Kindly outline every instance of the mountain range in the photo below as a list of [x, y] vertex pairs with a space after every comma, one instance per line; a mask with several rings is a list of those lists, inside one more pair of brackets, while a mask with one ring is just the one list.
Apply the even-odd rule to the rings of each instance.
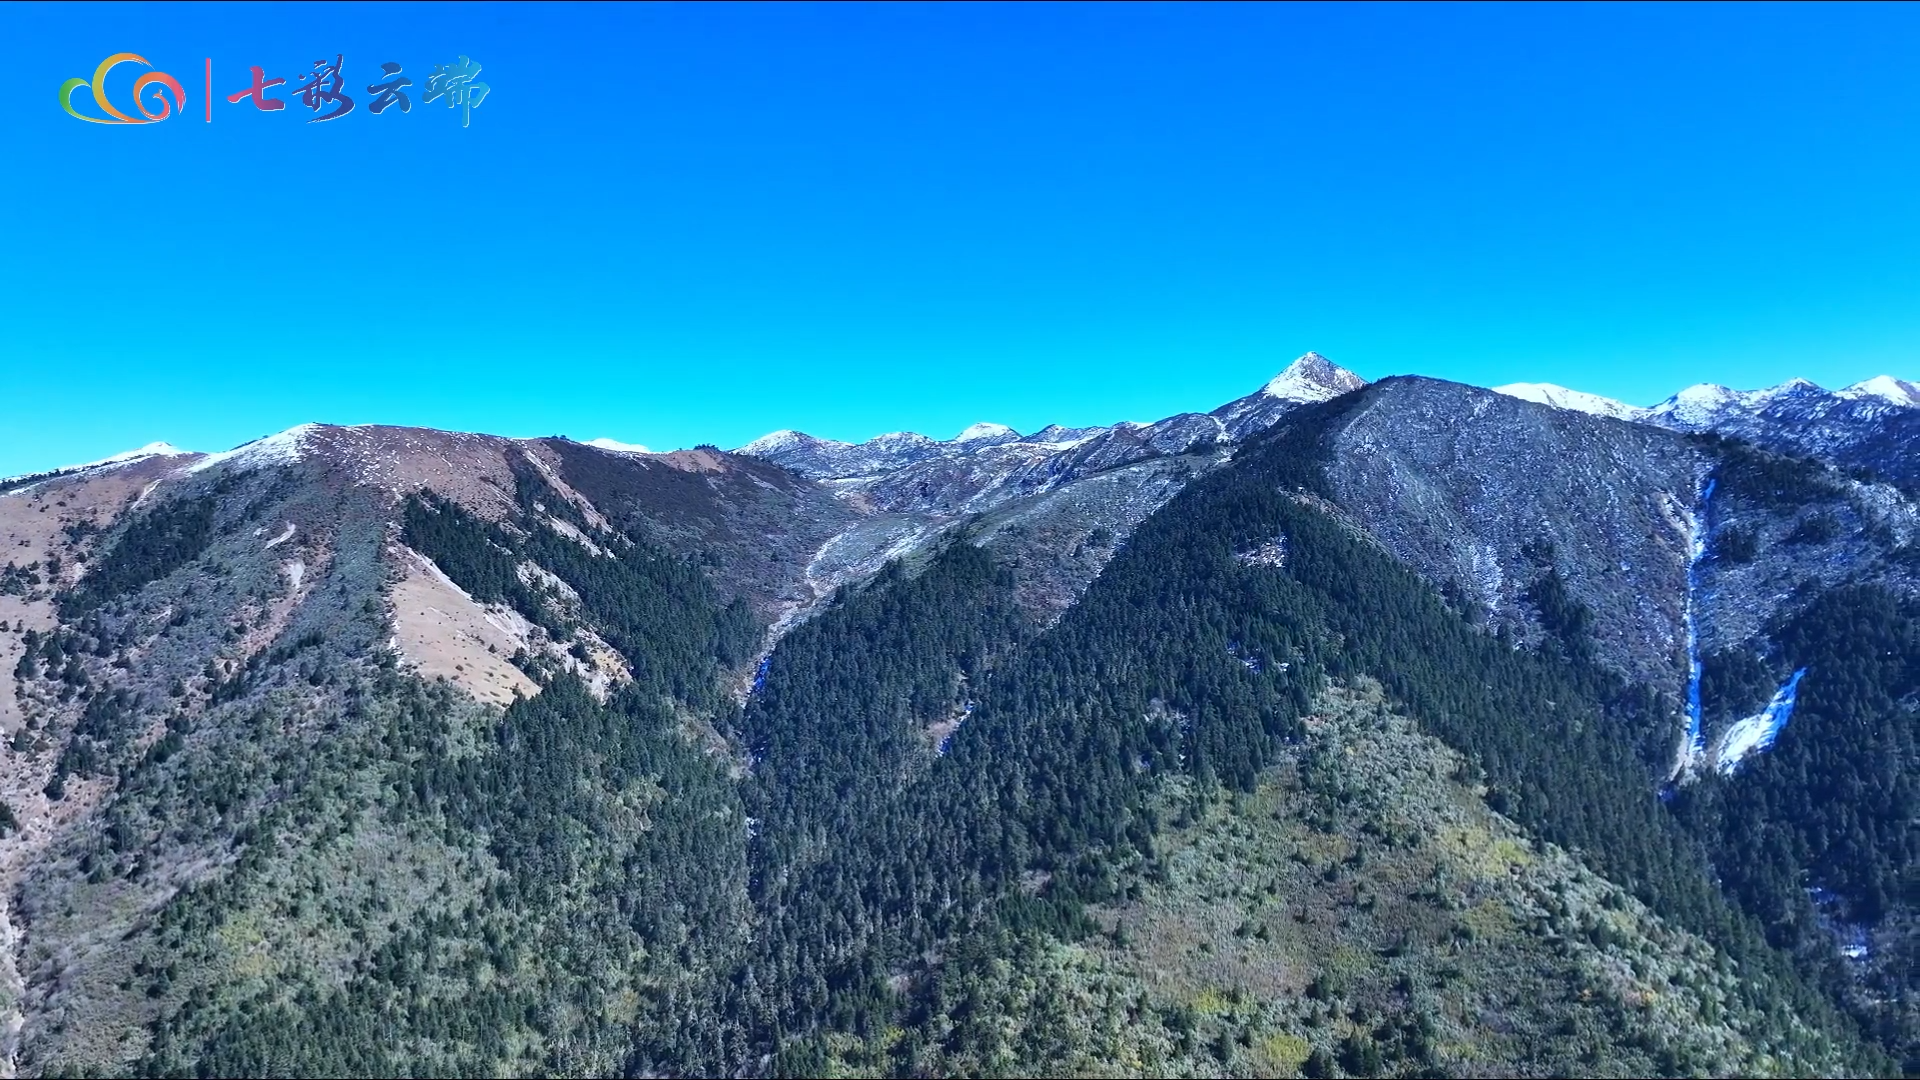
[[1763, 391], [1694, 386], [1649, 409], [1541, 383], [1482, 388], [1405, 375], [1372, 384], [1310, 352], [1255, 392], [1206, 413], [1027, 434], [982, 422], [945, 441], [903, 431], [852, 444], [780, 430], [730, 452], [368, 426], [305, 425], [217, 454], [159, 445], [0, 483], [0, 979], [7, 1067], [18, 1073], [1244, 1074], [1910, 1074], [1920, 1066], [1913, 780], [1920, 689], [1920, 386], [1885, 376], [1831, 392], [1800, 379]]

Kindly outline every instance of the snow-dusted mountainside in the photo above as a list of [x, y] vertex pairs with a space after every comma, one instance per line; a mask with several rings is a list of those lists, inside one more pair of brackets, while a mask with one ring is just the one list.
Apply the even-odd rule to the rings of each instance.
[[1676, 430], [1713, 433], [1741, 438], [1766, 448], [1815, 457], [1846, 468], [1861, 468], [1902, 483], [1920, 482], [1920, 389], [1910, 382], [1883, 375], [1834, 392], [1800, 378], [1769, 388], [1745, 392], [1708, 384], [1686, 388], [1650, 410], [1648, 421]]
[[1492, 388], [1497, 392], [1513, 397], [1559, 408], [1628, 421], [1646, 421], [1649, 416], [1649, 410], [1612, 399], [1547, 383], [1516, 383]]
[[1799, 480], [1782, 483], [1785, 465], [1756, 451], [1689, 438], [1687, 432], [1651, 423], [1618, 423], [1588, 411], [1431, 379], [1396, 376], [1365, 389], [1324, 439], [1325, 472], [1340, 507], [1406, 564], [1525, 639], [1551, 629], [1540, 584], [1550, 566], [1559, 591], [1586, 609], [1579, 618], [1593, 655], [1628, 678], [1686, 700], [1689, 664], [1708, 654], [1750, 646], [1797, 596], [1867, 581], [1920, 594], [1920, 575], [1907, 545], [1920, 535], [1920, 499], [1816, 464], [1793, 467]]
[[1682, 684], [1674, 649], [1683, 636], [1687, 535], [1680, 522], [1709, 463], [1679, 434], [1450, 382], [1398, 376], [1369, 387], [1328, 438], [1325, 470], [1338, 503], [1395, 555], [1438, 586], [1468, 599], [1496, 621], [1510, 623], [1523, 638], [1533, 634], [1540, 577], [1551, 564], [1563, 588], [1590, 612], [1589, 634], [1597, 658], [1632, 678], [1678, 694]]
[[1604, 397], [1545, 383], [1517, 383], [1494, 388], [1499, 393], [1565, 410], [1654, 425], [1681, 432], [1718, 434], [1738, 438], [1767, 449], [1816, 458], [1847, 469], [1861, 470], [1905, 484], [1920, 483], [1920, 384], [1883, 374], [1835, 391], [1801, 378], [1759, 390], [1743, 391], [1712, 383], [1687, 387], [1652, 408], [1642, 408]]
[[858, 444], [819, 438], [794, 430], [781, 430], [766, 435], [738, 448], [735, 452], [771, 461], [799, 475], [814, 479], [870, 475], [907, 465], [942, 453], [943, 445], [950, 450], [962, 450], [958, 443], [944, 444], [920, 434], [909, 432], [887, 433]]
[[1652, 420], [1668, 426], [1689, 430], [1710, 430], [1759, 416], [1774, 420], [1813, 420], [1833, 422], [1858, 422], [1902, 414], [1893, 410], [1920, 409], [1920, 385], [1883, 374], [1834, 392], [1800, 377], [1770, 388], [1743, 392], [1714, 384], [1701, 384], [1686, 388], [1650, 410]]

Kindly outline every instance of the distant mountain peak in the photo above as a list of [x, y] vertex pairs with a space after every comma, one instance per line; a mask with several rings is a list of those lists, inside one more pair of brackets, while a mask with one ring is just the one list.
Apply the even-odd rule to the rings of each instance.
[[126, 451], [88, 462], [58, 467], [22, 476], [0, 477], [0, 482], [21, 481], [28, 476], [49, 477], [130, 464], [158, 457], [174, 457], [193, 456], [196, 452], [182, 449], [165, 442], [153, 442], [133, 450]]
[[91, 469], [107, 466], [128, 464], [156, 457], [173, 457], [192, 456], [195, 452], [179, 448], [165, 442], [153, 442], [139, 448], [119, 453], [94, 461], [78, 465], [64, 467], [54, 471], [67, 472]]
[[585, 445], [612, 452], [632, 454], [649, 454], [653, 452], [644, 445], [621, 442], [607, 437], [600, 437], [587, 441]]
[[1745, 400], [1745, 395], [1726, 386], [1717, 384], [1697, 384], [1683, 389], [1650, 410], [1652, 418], [1687, 428], [1703, 429], [1709, 426], [1721, 412]]
[[1920, 460], [1912, 449], [1920, 444], [1920, 385], [1883, 374], [1834, 392], [1805, 379], [1793, 379], [1769, 388], [1741, 391], [1710, 383], [1688, 387], [1656, 406], [1649, 414], [1649, 422], [1678, 431], [1709, 432], [1739, 438], [1770, 450], [1815, 457], [1847, 467], [1862, 467], [1891, 480], [1912, 482], [1920, 475], [1913, 463]]
[[182, 449], [165, 442], [152, 442], [137, 449], [110, 456], [89, 465], [113, 464], [152, 457], [169, 457], [186, 456], [196, 452]]
[[1812, 394], [1828, 394], [1826, 390], [1818, 384], [1803, 377], [1793, 377], [1776, 386], [1760, 392], [1767, 397], [1779, 397]]
[[1649, 419], [1693, 431], [1715, 427], [1731, 416], [1770, 410], [1802, 411], [1803, 407], [1823, 411], [1842, 402], [1852, 402], [1857, 407], [1879, 407], [1882, 403], [1909, 408], [1920, 408], [1920, 385], [1884, 374], [1832, 392], [1805, 378], [1793, 378], [1772, 387], [1745, 392], [1714, 384], [1700, 384], [1683, 389], [1649, 411]]
[[1721, 384], [1697, 384], [1683, 389], [1675, 394], [1671, 400], [1682, 400], [1698, 402], [1721, 402], [1740, 397], [1741, 393]]
[[824, 440], [793, 429], [781, 429], [755, 439], [738, 448], [737, 453], [764, 457], [799, 448], [816, 446], [843, 447], [850, 445], [831, 440]]
[[881, 449], [892, 449], [932, 445], [938, 441], [917, 432], [907, 431], [895, 431], [881, 434], [856, 445]]
[[1276, 422], [1282, 415], [1302, 405], [1326, 401], [1366, 386], [1366, 380], [1311, 351], [1299, 357], [1258, 391], [1214, 409], [1210, 415], [1218, 421], [1225, 436], [1231, 440], [1239, 440]]
[[1649, 416], [1649, 410], [1624, 403], [1617, 400], [1548, 383], [1515, 383], [1492, 388], [1498, 393], [1556, 408], [1630, 421], [1643, 421]]
[[1001, 424], [986, 422], [982, 422], [971, 425], [958, 434], [953, 441], [961, 443], [976, 442], [987, 440], [1010, 441], [1018, 440], [1021, 436], [1015, 429]]
[[1366, 381], [1352, 372], [1338, 366], [1316, 352], [1309, 351], [1298, 358], [1265, 385], [1263, 392], [1267, 396], [1293, 402], [1310, 402], [1327, 400], [1367, 385]]
[[1920, 407], [1920, 384], [1886, 375], [1879, 375], [1848, 387], [1840, 393], [1851, 396], [1874, 396], [1902, 406]]

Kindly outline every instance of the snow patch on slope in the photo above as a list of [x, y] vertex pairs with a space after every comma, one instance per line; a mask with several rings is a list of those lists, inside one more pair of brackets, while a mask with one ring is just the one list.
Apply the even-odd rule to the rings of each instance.
[[1797, 688], [1807, 669], [1803, 668], [1795, 671], [1788, 682], [1779, 689], [1763, 710], [1732, 725], [1722, 737], [1719, 751], [1716, 757], [1716, 768], [1723, 775], [1731, 775], [1743, 760], [1752, 754], [1768, 750], [1789, 721], [1796, 702]]

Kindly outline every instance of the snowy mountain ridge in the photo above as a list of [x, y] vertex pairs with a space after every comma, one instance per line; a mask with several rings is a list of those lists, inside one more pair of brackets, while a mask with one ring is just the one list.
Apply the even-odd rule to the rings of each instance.
[[1650, 410], [1630, 405], [1617, 400], [1548, 383], [1523, 383], [1510, 384], [1491, 388], [1497, 393], [1558, 408], [1629, 421], [1644, 422], [1649, 418]]
[[[1309, 350], [1252, 393], [1205, 413], [1183, 413], [1152, 423], [1126, 422], [1075, 428], [1051, 425], [1028, 436], [1005, 424], [979, 421], [945, 441], [910, 431], [888, 432], [857, 443], [817, 437], [794, 429], [777, 430], [740, 446], [735, 452], [775, 463], [811, 480], [848, 481], [891, 477], [903, 470], [966, 463], [964, 486], [999, 487], [1008, 473], [1046, 469], [1078, 474], [1155, 454], [1178, 454], [1205, 443], [1234, 444], [1269, 426], [1294, 409], [1367, 387], [1368, 381]], [[1521, 381], [1492, 388], [1496, 393], [1552, 408], [1688, 432], [1716, 432], [1802, 453], [1824, 454], [1871, 467], [1920, 448], [1920, 383], [1881, 374], [1834, 391], [1800, 377], [1769, 388], [1743, 391], [1716, 384], [1691, 385], [1650, 408], [1550, 383]], [[157, 457], [189, 457], [191, 471], [203, 471], [230, 459], [298, 460], [304, 441], [318, 426], [304, 424], [229, 450], [203, 455], [160, 442], [34, 477], [121, 465]], [[614, 454], [652, 454], [645, 445], [601, 437], [582, 444]], [[935, 486], [957, 482], [951, 468]]]
[[1883, 374], [1832, 392], [1807, 379], [1796, 377], [1776, 386], [1748, 391], [1736, 390], [1723, 385], [1704, 383], [1686, 387], [1653, 407], [1639, 407], [1610, 398], [1549, 383], [1523, 382], [1493, 387], [1494, 392], [1562, 409], [1689, 430], [1704, 430], [1734, 411], [1757, 411], [1784, 402], [1830, 398], [1874, 404], [1887, 403], [1902, 407], [1920, 407], [1920, 384]]
[[844, 496], [878, 498], [882, 505], [895, 506], [922, 500], [954, 510], [980, 510], [1006, 497], [1049, 490], [1078, 476], [1152, 457], [1183, 453], [1197, 447], [1239, 441], [1301, 405], [1327, 400], [1366, 385], [1362, 378], [1309, 351], [1256, 391], [1209, 414], [1183, 413], [1151, 423], [1124, 421], [1108, 425], [1073, 428], [1051, 425], [1028, 436], [1000, 423], [976, 423], [944, 442], [913, 432], [888, 433], [856, 444], [820, 438], [792, 429], [777, 430], [739, 447], [736, 452], [774, 462], [808, 479], [837, 482]]
[[1797, 402], [1812, 408], [1831, 409], [1836, 402], [1852, 402], [1868, 406], [1890, 405], [1902, 408], [1920, 408], [1920, 387], [1912, 382], [1882, 374], [1833, 392], [1807, 379], [1795, 378], [1772, 387], [1742, 392], [1719, 384], [1698, 384], [1684, 389], [1647, 411], [1655, 423], [1688, 429], [1706, 428], [1734, 413], [1756, 413], [1770, 409], [1793, 408]]

